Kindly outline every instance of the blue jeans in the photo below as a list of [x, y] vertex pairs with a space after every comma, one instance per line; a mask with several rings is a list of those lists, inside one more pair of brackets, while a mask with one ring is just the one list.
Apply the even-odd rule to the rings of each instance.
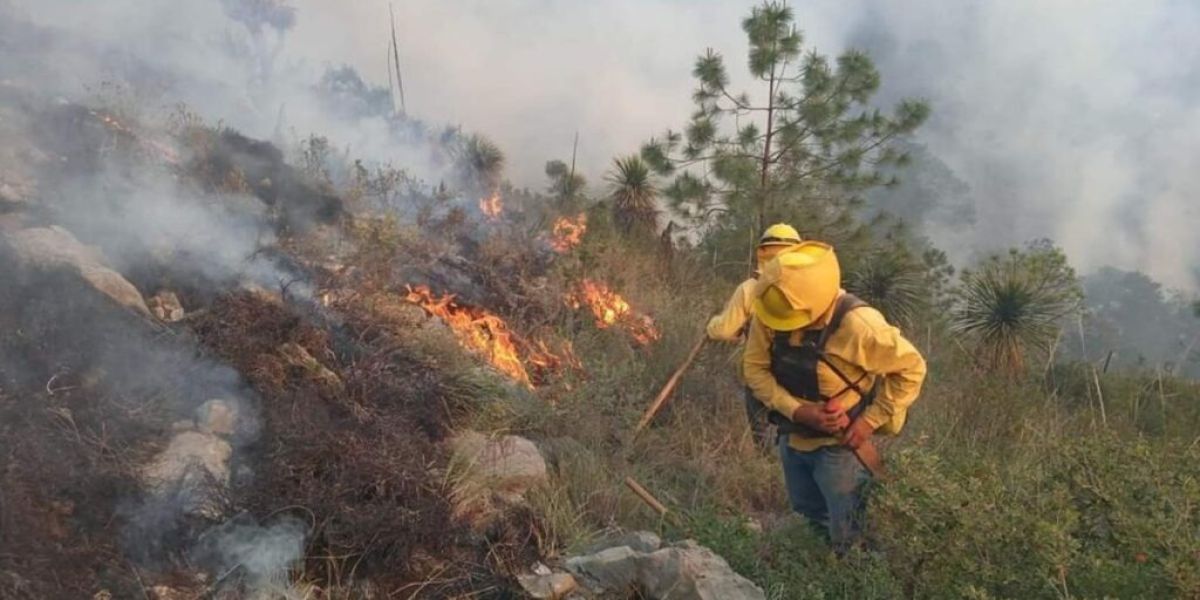
[[792, 509], [826, 531], [835, 550], [844, 551], [854, 543], [861, 529], [861, 519], [864, 507], [863, 490], [870, 476], [852, 451], [842, 446], [827, 446], [811, 451], [798, 451], [788, 445], [788, 436], [784, 435], [780, 437], [780, 455], [787, 490]]

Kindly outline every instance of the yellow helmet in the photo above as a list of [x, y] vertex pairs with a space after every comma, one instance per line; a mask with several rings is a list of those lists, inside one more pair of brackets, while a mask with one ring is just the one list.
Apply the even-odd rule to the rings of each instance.
[[759, 239], [758, 246], [760, 248], [768, 246], [787, 246], [800, 243], [802, 241], [800, 236], [796, 229], [789, 225], [784, 223], [777, 223], [767, 228]]
[[777, 331], [789, 331], [809, 326], [824, 314], [833, 305], [840, 289], [840, 267], [833, 246], [819, 242], [808, 241], [786, 248], [765, 265], [756, 287], [753, 308], [757, 317], [770, 328]]

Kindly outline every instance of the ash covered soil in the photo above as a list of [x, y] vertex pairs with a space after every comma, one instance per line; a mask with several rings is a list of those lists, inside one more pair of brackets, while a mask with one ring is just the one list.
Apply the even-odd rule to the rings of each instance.
[[493, 373], [449, 372], [446, 356], [463, 359], [453, 336], [422, 310], [402, 301], [401, 281], [460, 282], [460, 292], [489, 299], [513, 290], [489, 290], [477, 274], [454, 269], [454, 254], [414, 247], [411, 254], [374, 255], [353, 233], [364, 228], [331, 186], [288, 164], [277, 147], [235, 132], [193, 124], [168, 129], [146, 126], [97, 108], [48, 99], [7, 83], [0, 90], [4, 153], [0, 167], [0, 450], [0, 596], [19, 598], [176, 598], [268, 596], [319, 597], [336, 585], [347, 597], [504, 597], [516, 594], [515, 567], [538, 559], [539, 523], [518, 507], [482, 522], [456, 513], [448, 469], [450, 423], [495, 384]]

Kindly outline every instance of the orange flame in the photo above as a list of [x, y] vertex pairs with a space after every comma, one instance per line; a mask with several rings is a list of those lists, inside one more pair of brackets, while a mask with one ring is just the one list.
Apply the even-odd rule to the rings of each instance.
[[586, 213], [581, 213], [573, 220], [567, 217], [560, 217], [554, 222], [550, 244], [557, 253], [566, 253], [580, 244], [587, 227]]
[[542, 341], [537, 341], [528, 350], [527, 362], [543, 371], [558, 371], [567, 368], [577, 371], [582, 371], [582, 363], [574, 352], [573, 347], [569, 341], [564, 341], [560, 353], [556, 354]]
[[421, 307], [429, 314], [442, 320], [454, 333], [463, 347], [483, 355], [497, 370], [532, 389], [534, 385], [529, 373], [521, 359], [521, 353], [525, 354], [527, 363], [535, 368], [535, 374], [543, 376], [566, 367], [582, 368], [568, 342], [561, 354], [554, 354], [542, 340], [535, 343], [527, 342], [509, 329], [507, 323], [500, 317], [482, 308], [460, 305], [453, 294], [446, 294], [437, 299], [428, 287], [422, 285], [414, 288], [406, 286], [408, 292], [404, 299]]
[[628, 333], [641, 345], [646, 345], [659, 339], [661, 335], [653, 320], [648, 316], [634, 311], [623, 297], [612, 291], [603, 283], [584, 278], [577, 290], [567, 295], [566, 300], [567, 305], [576, 309], [586, 306], [592, 311], [597, 328], [605, 329], [617, 325]]
[[479, 202], [479, 208], [486, 216], [493, 220], [498, 219], [503, 211], [503, 202], [499, 192], [495, 192], [487, 198], [481, 198]]

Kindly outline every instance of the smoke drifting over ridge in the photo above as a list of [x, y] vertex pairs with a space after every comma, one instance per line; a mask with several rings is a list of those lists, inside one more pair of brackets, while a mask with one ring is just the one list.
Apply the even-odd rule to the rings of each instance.
[[884, 75], [883, 101], [906, 95], [923, 95], [934, 102], [934, 115], [918, 136], [968, 184], [980, 225], [960, 232], [935, 232], [940, 241], [961, 252], [984, 250], [1038, 236], [1049, 236], [1063, 246], [1076, 265], [1087, 272], [1104, 264], [1147, 272], [1168, 285], [1196, 290], [1200, 252], [1191, 240], [1200, 223], [1195, 197], [1200, 191], [1200, 172], [1195, 168], [1200, 145], [1200, 57], [1200, 5], [1169, 0], [1094, 4], [1059, 2], [892, 3], [864, 0], [846, 3], [816, 2], [815, 10], [840, 26], [846, 43], [870, 50]]
[[[1186, 241], [1200, 225], [1200, 213], [1189, 200], [1200, 187], [1195, 163], [1200, 141], [1200, 6], [1176, 0], [1125, 1], [1098, 5], [1059, 1], [889, 3], [881, 0], [810, 0], [792, 4], [809, 45], [831, 55], [850, 45], [869, 50], [882, 70], [881, 106], [908, 94], [929, 98], [935, 112], [916, 136], [966, 184], [980, 226], [934, 229], [930, 234], [959, 258], [1044, 236], [1063, 244], [1076, 266], [1086, 272], [1104, 264], [1145, 271], [1171, 286], [1196, 289], [1200, 250]], [[566, 1], [456, 2], [417, 0], [395, 6], [409, 111], [430, 122], [456, 122], [495, 138], [509, 155], [509, 175], [519, 184], [541, 187], [544, 161], [567, 156], [575, 129], [581, 132], [580, 167], [596, 183], [614, 155], [631, 152], [665, 126], [680, 127], [690, 110], [691, 66], [695, 56], [710, 46], [728, 56], [736, 88], [746, 45], [738, 23], [755, 2], [620, 0], [582, 5]], [[294, 19], [252, 34], [239, 28], [219, 0], [84, 3], [22, 0], [14, 4], [40, 22], [78, 33], [74, 48], [62, 48], [55, 72], [66, 88], [104, 80], [122, 54], [79, 52], [104, 44], [189, 77], [176, 79], [171, 96], [252, 135], [270, 137], [281, 122], [299, 134], [326, 133], [357, 155], [404, 164], [429, 181], [440, 173], [422, 153], [379, 139], [384, 124], [365, 119], [352, 126], [330, 118], [311, 101], [308, 91], [325, 66], [350, 64], [376, 85], [386, 84], [387, 2], [294, 1]], [[237, 59], [247, 54], [263, 57], [256, 62]]]
[[[1124, 1], [1100, 5], [1067, 1], [915, 2], [809, 0], [791, 3], [809, 44], [830, 55], [852, 46], [869, 50], [883, 73], [882, 107], [905, 95], [929, 98], [935, 112], [916, 137], [968, 184], [979, 226], [930, 231], [935, 240], [961, 258], [1040, 237], [1053, 237], [1085, 273], [1104, 264], [1145, 271], [1169, 285], [1196, 290], [1200, 250], [1186, 242], [1200, 225], [1200, 213], [1191, 199], [1200, 191], [1200, 173], [1195, 169], [1200, 143], [1200, 6], [1176, 0]], [[710, 45], [728, 57], [736, 88], [746, 45], [738, 23], [755, 2], [618, 0], [585, 6], [567, 2], [463, 3], [407, 2], [397, 7], [409, 105], [419, 113], [461, 122], [496, 137], [512, 158], [514, 177], [522, 183], [539, 186], [542, 161], [567, 154], [573, 130], [581, 131], [580, 163], [595, 182], [615, 154], [631, 152], [664, 126], [680, 127], [689, 112], [693, 58]], [[385, 3], [332, 4], [300, 0], [297, 31], [305, 40], [326, 32], [321, 48], [328, 60], [349, 61], [382, 79]]]

